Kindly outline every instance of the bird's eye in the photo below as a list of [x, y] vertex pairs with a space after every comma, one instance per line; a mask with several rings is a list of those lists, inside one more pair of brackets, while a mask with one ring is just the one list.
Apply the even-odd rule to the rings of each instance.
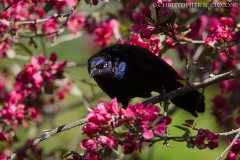
[[103, 68], [106, 68], [107, 67], [107, 63], [106, 62], [103, 66]]

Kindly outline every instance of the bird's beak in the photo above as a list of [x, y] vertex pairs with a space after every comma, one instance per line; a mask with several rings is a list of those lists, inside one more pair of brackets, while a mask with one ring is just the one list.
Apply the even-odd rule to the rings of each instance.
[[88, 81], [89, 79], [89, 82], [91, 78], [96, 74], [96, 70], [94, 69], [93, 68], [90, 72]]

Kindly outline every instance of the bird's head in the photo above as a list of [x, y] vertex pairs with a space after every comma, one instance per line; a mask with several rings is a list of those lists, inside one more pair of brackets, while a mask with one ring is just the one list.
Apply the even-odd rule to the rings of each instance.
[[111, 58], [112, 57], [106, 54], [98, 54], [96, 55], [95, 55], [90, 58], [89, 58], [88, 62], [88, 66], [89, 80], [93, 77], [101, 76], [106, 75], [112, 75], [114, 74], [114, 70]]

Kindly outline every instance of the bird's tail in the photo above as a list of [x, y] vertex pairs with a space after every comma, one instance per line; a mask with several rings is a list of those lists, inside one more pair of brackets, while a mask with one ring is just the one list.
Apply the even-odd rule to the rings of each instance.
[[[192, 114], [193, 116], [198, 117], [197, 112], [204, 112], [205, 110], [205, 105], [204, 101], [205, 99], [204, 95], [199, 92], [196, 90], [189, 92], [183, 95], [177, 97], [171, 100], [172, 103], [176, 105], [176, 106], [185, 110]], [[176, 81], [169, 83], [172, 85], [166, 85], [169, 87], [165, 89], [167, 90], [165, 91], [169, 92], [181, 87], [184, 86], [184, 85], [179, 82], [175, 80]]]

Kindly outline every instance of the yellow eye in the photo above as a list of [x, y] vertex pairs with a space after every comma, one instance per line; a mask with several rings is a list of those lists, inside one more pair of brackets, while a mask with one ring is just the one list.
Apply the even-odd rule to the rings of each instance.
[[103, 67], [104, 68], [106, 68], [107, 67], [107, 63], [105, 63]]

